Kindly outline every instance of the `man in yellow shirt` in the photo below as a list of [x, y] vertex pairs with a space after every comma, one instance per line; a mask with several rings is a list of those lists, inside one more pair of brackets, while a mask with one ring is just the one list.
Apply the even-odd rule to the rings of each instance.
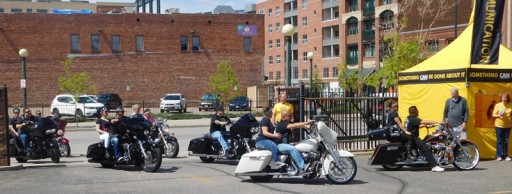
[[[281, 115], [283, 111], [287, 111], [289, 114], [293, 115], [294, 109], [293, 110], [293, 105], [287, 102], [287, 100], [286, 93], [281, 93], [279, 96], [279, 100], [280, 102], [274, 105], [273, 109], [273, 113], [272, 122], [274, 125], [282, 120], [282, 116]], [[292, 118], [292, 123], [293, 121], [293, 116]]]

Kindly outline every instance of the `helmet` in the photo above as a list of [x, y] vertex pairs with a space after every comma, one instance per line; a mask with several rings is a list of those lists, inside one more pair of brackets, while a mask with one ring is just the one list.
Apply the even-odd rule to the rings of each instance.
[[115, 111], [116, 112], [124, 112], [124, 109], [122, 107], [118, 107]]

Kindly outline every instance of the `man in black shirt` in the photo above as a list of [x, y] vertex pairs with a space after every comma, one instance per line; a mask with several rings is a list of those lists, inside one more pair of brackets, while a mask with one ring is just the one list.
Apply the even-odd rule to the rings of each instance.
[[16, 127], [18, 130], [19, 128], [18, 135], [20, 138], [24, 148], [24, 152], [27, 153], [30, 151], [28, 146], [29, 130], [29, 126], [35, 123], [36, 122], [36, 118], [31, 114], [31, 110], [27, 108], [25, 109], [24, 110], [24, 115], [18, 118], [18, 119]]
[[19, 115], [20, 111], [18, 108], [14, 108], [13, 111], [14, 116], [9, 120], [9, 130], [10, 137], [15, 141], [13, 141], [17, 149], [18, 148], [20, 147], [19, 139], [18, 130], [16, 126], [18, 124], [20, 116]]
[[232, 122], [231, 121], [231, 120], [224, 115], [224, 108], [220, 106], [216, 108], [216, 113], [212, 116], [210, 126], [210, 137], [216, 139], [220, 144], [222, 146], [223, 152], [222, 154], [226, 155], [229, 153], [227, 153], [229, 146], [223, 136], [226, 132], [226, 125]]

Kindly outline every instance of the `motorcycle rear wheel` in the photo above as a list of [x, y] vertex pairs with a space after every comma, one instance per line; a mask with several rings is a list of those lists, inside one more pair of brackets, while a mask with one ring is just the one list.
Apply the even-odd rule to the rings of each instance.
[[404, 166], [402, 165], [395, 165], [387, 164], [383, 164], [382, 166], [384, 169], [394, 171], [399, 170]]
[[201, 161], [205, 163], [212, 163], [215, 159], [216, 158], [210, 157], [200, 157]]
[[165, 149], [166, 153], [165, 153], [167, 157], [172, 158], [176, 158], [178, 154], [179, 150], [179, 145], [177, 141], [174, 141], [170, 140], [172, 141], [167, 141], [168, 147], [170, 147], [170, 149]]
[[109, 162], [102, 162], [100, 163], [103, 168], [113, 168], [114, 166], [114, 164]]
[[143, 170], [147, 172], [153, 172], [157, 171], [160, 167], [162, 162], [162, 153], [160, 148], [150, 147], [152, 148], [146, 149], [146, 155], [148, 155], [148, 158], [144, 159], [142, 166]]
[[[353, 180], [357, 172], [357, 165], [355, 159], [352, 157], [340, 157], [340, 160], [343, 165], [343, 166], [339, 168], [343, 169], [341, 170], [336, 166], [336, 162], [331, 160], [330, 164], [328, 168], [328, 173], [326, 176], [328, 180], [335, 184], [344, 184], [348, 183]], [[341, 176], [339, 178], [335, 177], [337, 176]]]
[[54, 147], [50, 148], [50, 152], [51, 160], [55, 163], [59, 163], [60, 161], [61, 152], [60, 151], [58, 147], [58, 145], [57, 145]]
[[16, 160], [20, 163], [25, 163], [29, 160], [19, 157], [17, 157]]
[[61, 144], [62, 147], [60, 149], [61, 156], [66, 157], [70, 157], [70, 155], [71, 149], [69, 144]]
[[273, 175], [268, 175], [264, 176], [250, 176], [251, 179], [255, 182], [266, 182], [272, 179], [273, 177]]
[[463, 144], [462, 142], [462, 147], [466, 149], [468, 153], [464, 152], [461, 147], [457, 146], [454, 150], [454, 164], [453, 162], [454, 167], [458, 169], [459, 170], [469, 170], [473, 169], [478, 165], [479, 161], [479, 151], [476, 145], [472, 143], [468, 142], [464, 142]]

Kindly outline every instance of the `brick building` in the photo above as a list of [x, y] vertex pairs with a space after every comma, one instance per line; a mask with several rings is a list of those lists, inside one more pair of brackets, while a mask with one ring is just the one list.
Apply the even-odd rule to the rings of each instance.
[[[300, 82], [309, 83], [310, 63], [307, 57], [307, 53], [313, 51], [315, 55], [312, 63], [317, 66], [320, 78], [327, 87], [337, 85], [338, 65], [344, 59], [350, 69], [360, 69], [362, 74], [368, 74], [382, 65], [381, 45], [380, 40], [385, 34], [394, 31], [396, 26], [402, 4], [400, 0], [278, 0], [263, 0], [256, 5], [256, 13], [265, 16], [265, 55], [264, 70], [269, 79], [265, 84], [278, 85], [284, 84], [285, 76], [285, 38], [280, 29], [286, 24], [293, 24], [296, 32], [292, 39], [292, 72], [292, 85]], [[448, 11], [444, 19], [437, 21], [424, 44], [433, 53], [441, 49], [454, 39], [454, 12], [453, 8]], [[503, 24], [503, 38], [502, 43], [509, 48], [512, 48], [512, 4], [507, 0], [505, 10]], [[466, 27], [472, 10], [473, 0], [461, 0], [458, 6], [457, 19], [459, 35]], [[406, 16], [409, 20], [407, 29], [402, 32], [404, 36], [416, 34], [420, 28], [418, 11], [414, 6]], [[429, 24], [429, 18], [424, 18], [425, 23]], [[417, 3], [420, 1], [411, 1]]]
[[[184, 93], [190, 101], [197, 99], [204, 93], [210, 90], [208, 79], [220, 61], [226, 59], [231, 61], [242, 88], [262, 83], [262, 66], [261, 61], [264, 54], [263, 16], [255, 14], [174, 14], [170, 15], [138, 14], [107, 14], [73, 15], [34, 14], [21, 13], [17, 14], [0, 14], [0, 84], [8, 84], [10, 104], [21, 103], [20, 81], [21, 77], [21, 60], [17, 52], [23, 47], [29, 51], [27, 59], [27, 82], [28, 104], [39, 103], [49, 103], [59, 92], [57, 78], [65, 73], [65, 67], [60, 63], [68, 57], [74, 58], [74, 70], [88, 73], [99, 92], [117, 92], [124, 100], [131, 101], [137, 100], [156, 101], [166, 93], [175, 92]], [[258, 31], [256, 36], [239, 36], [237, 32], [238, 25], [255, 25]]]

